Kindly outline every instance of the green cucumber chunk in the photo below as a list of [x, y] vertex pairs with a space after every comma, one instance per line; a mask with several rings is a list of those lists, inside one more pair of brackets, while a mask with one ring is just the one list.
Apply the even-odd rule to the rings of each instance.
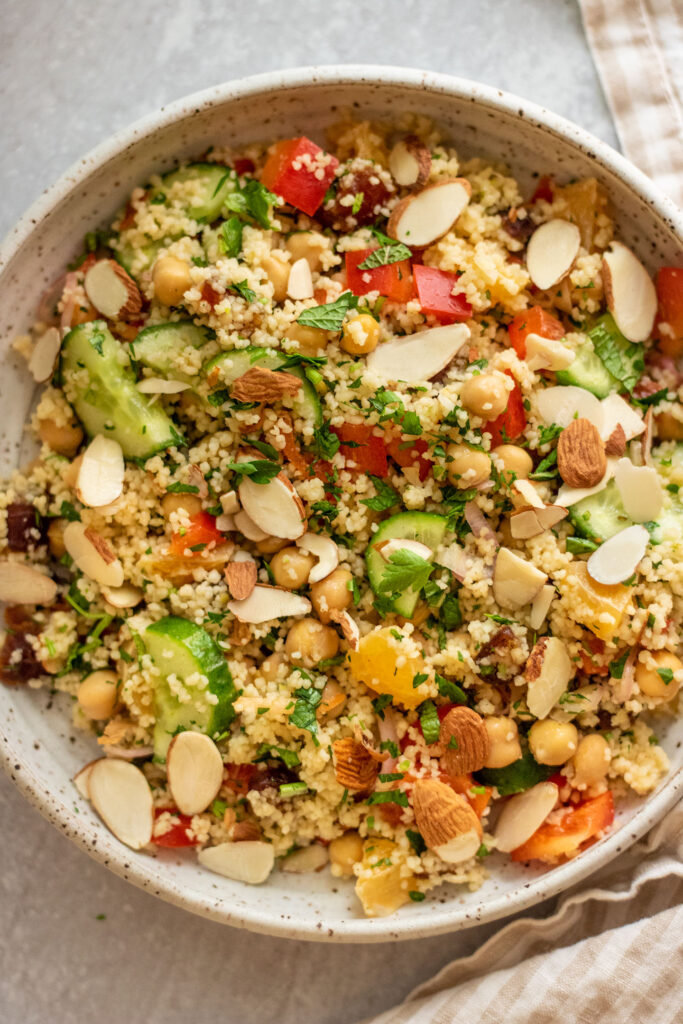
[[574, 361], [569, 367], [556, 373], [557, 384], [579, 386], [589, 391], [601, 399], [605, 397], [610, 393], [619, 389], [619, 383], [606, 368], [601, 360], [594, 350], [591, 342], [587, 341], [578, 347]]
[[[255, 365], [274, 370], [282, 366], [284, 361], [283, 354], [272, 349], [250, 346], [243, 349], [238, 349], [220, 353], [207, 361], [202, 370], [203, 378], [210, 381], [210, 386], [212, 391], [228, 387], [238, 378]], [[306, 376], [301, 366], [286, 367], [286, 372], [299, 377], [302, 382], [302, 387], [292, 401], [292, 409], [296, 416], [309, 420], [318, 428], [322, 425], [322, 407], [315, 389]]]
[[182, 356], [188, 348], [199, 349], [215, 338], [215, 333], [209, 328], [195, 325], [192, 321], [182, 320], [147, 327], [140, 331], [130, 346], [131, 354], [136, 361], [164, 376], [174, 379], [192, 381], [190, 377], [179, 368], [182, 364]]
[[569, 518], [577, 533], [598, 543], [607, 540], [633, 523], [624, 508], [615, 481], [611, 480], [603, 490], [587, 497], [570, 507]]
[[[156, 760], [164, 761], [172, 737], [182, 730], [194, 730], [215, 738], [223, 732], [235, 717], [234, 701], [237, 694], [224, 653], [213, 639], [203, 628], [188, 620], [177, 616], [167, 616], [146, 628], [144, 640], [148, 652], [161, 674], [155, 684], [155, 700], [154, 755]], [[197, 686], [199, 674], [208, 681], [204, 687]], [[180, 700], [176, 694], [179, 689], [184, 696], [190, 694], [190, 700]], [[175, 677], [169, 685], [169, 676]]]
[[151, 404], [149, 398], [137, 390], [133, 369], [119, 361], [124, 347], [113, 338], [104, 321], [97, 320], [76, 326], [67, 334], [62, 346], [60, 371], [67, 395], [89, 436], [103, 435], [119, 442], [126, 458], [146, 460], [156, 453], [185, 442], [174, 423], [159, 404]]
[[[428, 546], [434, 553], [443, 541], [447, 528], [447, 518], [436, 514], [414, 511], [397, 514], [385, 520], [374, 535], [365, 555], [369, 581], [375, 594], [380, 597], [386, 597], [381, 588], [388, 563], [377, 549], [377, 545], [389, 539], [416, 540]], [[409, 619], [414, 611], [419, 598], [419, 592], [409, 589], [393, 602], [393, 611]]]
[[[129, 243], [125, 243], [116, 249], [115, 254], [117, 260], [130, 275], [139, 277], [140, 273], [150, 268], [154, 263], [160, 250], [168, 244], [167, 240], [148, 241], [141, 246], [134, 246]], [[132, 275], [134, 266], [136, 271], [136, 275]]]
[[211, 222], [218, 217], [228, 195], [236, 189], [237, 179], [235, 172], [220, 164], [206, 163], [193, 163], [163, 176], [161, 189], [155, 190], [154, 196], [172, 187], [175, 182], [197, 181], [196, 194], [188, 201], [187, 214], [197, 222]]

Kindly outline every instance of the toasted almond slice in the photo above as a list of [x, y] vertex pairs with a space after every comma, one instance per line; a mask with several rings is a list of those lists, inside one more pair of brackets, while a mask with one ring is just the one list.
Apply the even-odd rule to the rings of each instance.
[[421, 187], [428, 179], [431, 167], [431, 154], [428, 148], [414, 135], [409, 135], [397, 142], [393, 147], [389, 155], [389, 169], [397, 184], [406, 187]]
[[557, 505], [543, 505], [540, 509], [533, 507], [525, 507], [515, 510], [510, 517], [510, 529], [512, 537], [516, 539], [528, 539], [537, 536], [556, 525], [568, 515], [568, 510]]
[[600, 401], [590, 392], [584, 389], [573, 385], [545, 388], [536, 395], [536, 401], [538, 413], [546, 425], [557, 424], [566, 429], [574, 419], [578, 417], [587, 419], [601, 432], [603, 428], [604, 420], [603, 408]]
[[107, 318], [125, 319], [138, 315], [142, 306], [142, 296], [136, 284], [119, 263], [111, 259], [104, 259], [96, 262], [87, 272], [84, 279], [84, 288], [89, 300], [96, 309]]
[[220, 503], [224, 513], [228, 515], [233, 515], [240, 511], [240, 504], [236, 491], [232, 490], [220, 496]]
[[254, 542], [259, 542], [264, 540], [271, 535], [263, 530], [253, 522], [253, 521], [243, 509], [232, 517], [232, 521], [233, 527], [241, 533], [245, 538]]
[[519, 479], [514, 481], [513, 487], [524, 499], [528, 504], [534, 508], [541, 509], [545, 508], [545, 504], [539, 495], [533, 483], [526, 479]]
[[224, 574], [231, 597], [237, 601], [246, 600], [252, 593], [257, 582], [257, 570], [256, 563], [251, 559], [246, 560], [234, 560], [225, 567]]
[[187, 390], [192, 386], [188, 383], [176, 380], [154, 377], [147, 377], [140, 380], [136, 386], [139, 391], [144, 394], [177, 394]]
[[557, 371], [565, 369], [572, 364], [576, 357], [575, 352], [558, 340], [544, 338], [531, 332], [525, 337], [526, 353], [525, 360], [529, 368], [534, 371], [542, 370]]
[[232, 601], [228, 603], [228, 609], [242, 622], [256, 624], [279, 618], [306, 615], [311, 611], [311, 603], [306, 598], [287, 590], [262, 584], [257, 584], [249, 597], [241, 601]]
[[123, 567], [108, 542], [93, 530], [85, 527], [81, 521], [68, 522], [63, 533], [63, 539], [67, 552], [74, 561], [78, 569], [91, 579], [103, 586], [115, 588], [122, 586], [124, 579]]
[[576, 669], [571, 660], [564, 642], [558, 638], [545, 636], [539, 639], [532, 650], [526, 665], [525, 672], [527, 683], [527, 704], [530, 712], [538, 719], [546, 718], [561, 696], [567, 689], [569, 683], [574, 676]]
[[260, 841], [242, 841], [225, 843], [201, 849], [196, 857], [201, 865], [214, 872], [234, 880], [251, 884], [261, 884], [267, 879], [273, 869], [275, 857], [272, 844]]
[[539, 226], [534, 232], [528, 242], [526, 257], [527, 269], [534, 285], [541, 290], [545, 290], [555, 285], [571, 270], [579, 250], [581, 239], [579, 228], [570, 222], [562, 219], [554, 219]]
[[[240, 501], [246, 514], [256, 526], [270, 536], [294, 540], [300, 538], [306, 531], [305, 508], [295, 489], [287, 477], [280, 473], [266, 484], [256, 484], [249, 477], [243, 478], [238, 489]], [[239, 514], [234, 518], [237, 523]]]
[[496, 601], [501, 607], [511, 609], [521, 608], [532, 601], [546, 581], [546, 575], [529, 562], [507, 548], [500, 547], [496, 556], [493, 577], [493, 594]]
[[394, 538], [385, 541], [375, 546], [376, 549], [386, 561], [390, 560], [392, 556], [401, 551], [408, 551], [425, 560], [431, 560], [432, 556], [432, 550], [426, 545], [416, 540], [401, 538]]
[[348, 611], [331, 610], [330, 615], [331, 621], [336, 622], [340, 627], [343, 635], [352, 650], [358, 650], [360, 643], [360, 631], [358, 625]]
[[101, 587], [102, 595], [109, 604], [118, 609], [132, 608], [138, 605], [144, 596], [144, 592], [139, 588], [129, 583], [124, 583], [120, 586], [115, 588], [105, 586]]
[[88, 789], [93, 806], [109, 829], [119, 840], [135, 850], [143, 848], [151, 841], [154, 815], [152, 794], [146, 778], [139, 768], [127, 761], [105, 757], [95, 762], [89, 774]]
[[585, 498], [604, 490], [607, 485], [614, 475], [617, 459], [610, 456], [607, 460], [607, 464], [605, 472], [602, 478], [594, 487], [584, 488], [573, 488], [566, 484], [561, 485], [556, 498], [555, 504], [564, 508], [568, 508], [577, 503]]
[[659, 475], [654, 468], [646, 466], [635, 466], [629, 458], [620, 458], [617, 463], [615, 474], [615, 482], [627, 514], [635, 523], [643, 523], [657, 519], [662, 507], [663, 493]]
[[400, 381], [412, 383], [431, 379], [448, 366], [463, 345], [470, 337], [470, 329], [464, 324], [453, 324], [426, 330], [404, 337], [393, 339], [380, 345], [366, 359], [368, 369], [385, 382]]
[[387, 232], [389, 236], [412, 247], [426, 247], [448, 232], [469, 203], [471, 192], [471, 185], [465, 178], [458, 178], [440, 181], [404, 199], [395, 206], [388, 221]]
[[418, 828], [427, 846], [448, 863], [460, 863], [473, 857], [479, 847], [483, 833], [480, 821], [465, 797], [453, 791], [450, 786], [435, 779], [418, 779], [413, 786], [412, 803]]
[[36, 382], [43, 383], [51, 377], [55, 369], [61, 348], [61, 333], [57, 327], [50, 327], [36, 342], [28, 362], [28, 369]]
[[124, 457], [120, 444], [115, 440], [98, 434], [90, 443], [83, 453], [75, 488], [77, 496], [82, 503], [91, 507], [104, 506], [116, 501], [122, 493], [125, 469]]
[[336, 569], [339, 563], [339, 550], [337, 545], [331, 538], [321, 534], [307, 532], [296, 540], [296, 546], [313, 555], [319, 560], [311, 569], [308, 577], [309, 584], [320, 582]]
[[558, 440], [557, 453], [557, 466], [562, 480], [571, 487], [578, 488], [596, 486], [602, 479], [607, 467], [607, 462], [603, 442], [597, 429], [590, 421], [584, 418], [574, 419], [562, 432]]
[[100, 760], [99, 758], [91, 761], [78, 771], [72, 780], [79, 794], [85, 799], [90, 800], [89, 780], [91, 771], [94, 766]]
[[548, 584], [543, 586], [532, 602], [529, 617], [529, 624], [532, 629], [538, 631], [542, 626], [548, 614], [550, 607], [555, 596], [555, 588]]
[[630, 249], [621, 243], [614, 241], [603, 257], [602, 272], [607, 305], [621, 333], [630, 341], [634, 343], [643, 342], [649, 338], [653, 327], [658, 305], [655, 287], [646, 269]]
[[57, 594], [57, 585], [51, 578], [32, 566], [21, 562], [7, 561], [0, 561], [0, 601], [15, 604], [40, 605], [47, 605], [53, 602]]
[[544, 822], [556, 804], [559, 791], [557, 785], [551, 782], [541, 782], [525, 792], [519, 793], [509, 798], [506, 802], [497, 823], [495, 832], [496, 848], [503, 852], [510, 852], [523, 844]]
[[296, 850], [284, 858], [281, 864], [281, 870], [287, 873], [295, 873], [295, 874], [316, 872], [321, 870], [329, 863], [329, 855], [326, 847], [318, 843], [312, 843], [310, 846]]
[[605, 441], [605, 453], [607, 456], [620, 457], [625, 453], [627, 444], [624, 429], [621, 424], [617, 424], [613, 431]]
[[302, 300], [312, 298], [314, 293], [310, 264], [306, 258], [302, 257], [294, 262], [291, 266], [289, 273], [287, 288], [287, 293], [290, 298], [294, 300]]
[[587, 562], [588, 575], [599, 584], [609, 585], [621, 583], [633, 575], [645, 553], [649, 542], [649, 533], [642, 525], [634, 525], [619, 532], [599, 546], [590, 556]]
[[644, 421], [640, 413], [630, 405], [620, 396], [614, 393], [602, 399], [601, 404], [603, 411], [603, 423], [601, 431], [602, 438], [606, 441], [613, 433], [615, 428], [619, 425], [623, 428], [626, 440], [628, 441], [641, 434], [645, 429]]
[[221, 786], [223, 774], [223, 761], [217, 746], [209, 736], [193, 731], [183, 731], [173, 738], [169, 746], [167, 756], [167, 776], [169, 788], [174, 801], [181, 813], [191, 815], [202, 813], [216, 797]]

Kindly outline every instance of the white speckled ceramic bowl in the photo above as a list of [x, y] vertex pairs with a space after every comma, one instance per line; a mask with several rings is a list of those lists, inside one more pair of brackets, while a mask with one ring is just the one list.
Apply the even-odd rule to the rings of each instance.
[[[594, 175], [605, 185], [615, 207], [620, 235], [653, 270], [664, 263], [683, 265], [683, 216], [655, 186], [617, 153], [576, 126], [536, 106], [496, 90], [458, 79], [400, 68], [346, 66], [277, 72], [214, 88], [177, 102], [112, 137], [69, 170], [26, 214], [0, 249], [0, 330], [5, 356], [0, 384], [2, 415], [0, 431], [3, 473], [21, 458], [21, 436], [33, 390], [26, 372], [9, 350], [12, 337], [32, 322], [40, 294], [79, 250], [84, 232], [107, 223], [133, 187], [154, 172], [167, 170], [176, 160], [201, 153], [209, 144], [238, 144], [305, 133], [322, 140], [324, 128], [349, 107], [359, 116], [392, 119], [407, 110], [430, 116], [443, 127], [460, 150], [505, 159], [526, 187], [537, 172], [555, 174], [561, 179]], [[114, 872], [157, 896], [218, 921], [276, 935], [307, 939], [367, 942], [411, 938], [459, 929], [518, 911], [571, 886], [611, 859], [645, 832], [673, 806], [683, 788], [681, 765], [682, 723], [672, 724], [663, 742], [673, 762], [672, 772], [652, 796], [620, 809], [616, 830], [576, 859], [548, 873], [491, 860], [491, 879], [476, 894], [445, 886], [424, 902], [411, 904], [389, 919], [363, 919], [351, 885], [333, 880], [328, 873], [294, 877], [276, 871], [264, 887], [247, 887], [202, 870], [193, 857], [162, 851], [157, 857], [130, 851], [109, 833], [70, 782], [75, 771], [97, 754], [93, 739], [70, 730], [68, 705], [44, 691], [0, 686], [0, 740], [5, 766], [26, 797], [66, 835]]]

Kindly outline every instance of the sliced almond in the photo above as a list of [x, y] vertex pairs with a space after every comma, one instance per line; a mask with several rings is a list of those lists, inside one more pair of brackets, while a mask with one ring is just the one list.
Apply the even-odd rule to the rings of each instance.
[[11, 561], [0, 561], [0, 601], [12, 604], [43, 605], [51, 604], [55, 600], [57, 593], [57, 585], [51, 578], [32, 566], [24, 563]]
[[339, 625], [343, 635], [352, 650], [358, 650], [360, 642], [360, 631], [358, 625], [347, 610], [333, 610], [329, 613], [331, 620]]
[[138, 390], [144, 394], [177, 394], [190, 389], [191, 385], [181, 381], [155, 377], [147, 377], [140, 380], [136, 385]]
[[538, 413], [546, 425], [557, 424], [564, 428], [568, 427], [572, 421], [578, 417], [587, 419], [596, 427], [598, 431], [602, 431], [604, 419], [603, 408], [600, 401], [590, 392], [582, 388], [572, 385], [550, 387], [538, 392], [536, 396], [536, 402]]
[[348, 698], [334, 678], [328, 678], [322, 692], [322, 698], [316, 710], [316, 716], [319, 722], [324, 723], [340, 716]]
[[339, 561], [339, 550], [337, 545], [331, 538], [322, 534], [306, 533], [296, 540], [296, 546], [313, 555], [317, 560], [316, 564], [311, 568], [307, 581], [312, 584], [324, 579], [337, 568]]
[[395, 206], [388, 221], [387, 232], [389, 236], [412, 247], [426, 247], [448, 232], [469, 203], [471, 192], [470, 182], [463, 178], [440, 181], [404, 199]]
[[532, 482], [526, 479], [516, 479], [513, 484], [513, 489], [520, 494], [527, 503], [534, 508], [541, 509], [545, 508], [545, 504], [540, 497], [536, 488]]
[[109, 604], [118, 609], [132, 608], [138, 605], [142, 600], [144, 596], [143, 590], [129, 583], [125, 583], [118, 587], [111, 587], [103, 586], [101, 589], [102, 595]]
[[115, 502], [123, 490], [125, 467], [123, 452], [121, 446], [116, 440], [99, 435], [92, 440], [83, 453], [75, 487], [76, 495], [83, 504], [92, 507], [104, 506]]
[[623, 455], [626, 449], [626, 436], [622, 425], [618, 423], [605, 442], [605, 452], [606, 456], [619, 457]]
[[534, 285], [541, 290], [546, 290], [559, 282], [571, 269], [578, 254], [581, 242], [579, 227], [564, 219], [554, 219], [539, 226], [534, 232], [528, 242], [526, 256], [527, 269]]
[[598, 583], [605, 585], [614, 585], [629, 579], [635, 572], [639, 563], [644, 556], [650, 539], [648, 531], [642, 525], [634, 525], [621, 531], [600, 545], [588, 558], [587, 565], [589, 576]]
[[[300, 538], [306, 531], [306, 522], [304, 505], [290, 481], [281, 473], [265, 484], [256, 484], [248, 477], [244, 478], [238, 487], [239, 498], [244, 511], [254, 524], [270, 536], [294, 540]], [[236, 523], [239, 515], [235, 517]]]
[[545, 719], [567, 688], [569, 683], [574, 676], [576, 669], [571, 660], [564, 642], [558, 638], [545, 636], [539, 639], [532, 650], [526, 665], [525, 672], [527, 683], [527, 705], [532, 715], [539, 719]]
[[464, 324], [454, 324], [429, 329], [405, 337], [395, 338], [378, 346], [366, 359], [368, 370], [385, 382], [397, 382], [401, 381], [412, 383], [430, 379], [439, 373], [449, 365], [464, 343], [470, 339], [470, 329]]
[[483, 833], [480, 821], [465, 797], [454, 792], [451, 787], [435, 779], [418, 779], [413, 786], [412, 803], [418, 828], [427, 846], [445, 861], [451, 863], [463, 862], [474, 856], [481, 843]]
[[646, 269], [630, 249], [621, 243], [613, 241], [609, 250], [604, 254], [602, 264], [602, 273], [607, 304], [621, 333], [630, 341], [635, 343], [643, 342], [650, 337], [654, 323], [658, 305], [655, 287]]
[[223, 774], [223, 761], [219, 750], [211, 738], [204, 734], [192, 731], [185, 731], [172, 738], [167, 755], [167, 778], [170, 791], [176, 805], [181, 813], [191, 815], [202, 813], [216, 797], [221, 786]]
[[602, 478], [594, 487], [588, 488], [573, 488], [566, 484], [561, 485], [556, 498], [555, 504], [564, 508], [569, 508], [585, 498], [604, 490], [607, 485], [614, 475], [617, 459], [610, 456], [607, 460], [605, 472]]
[[99, 759], [94, 759], [87, 764], [76, 773], [72, 780], [79, 794], [85, 799], [90, 800], [89, 780], [92, 769]]
[[61, 348], [61, 333], [57, 327], [50, 327], [36, 342], [28, 362], [28, 369], [36, 382], [43, 383], [51, 378], [57, 364]]
[[289, 273], [287, 288], [287, 295], [294, 300], [305, 300], [313, 297], [314, 291], [310, 264], [306, 258], [302, 257], [294, 262], [291, 266]]
[[394, 179], [401, 187], [421, 187], [428, 179], [431, 167], [431, 154], [428, 148], [414, 135], [409, 135], [395, 143], [389, 155], [389, 169]]
[[518, 539], [530, 539], [554, 527], [568, 515], [568, 510], [558, 505], [543, 505], [540, 509], [533, 507], [523, 507], [513, 512], [510, 517], [510, 531], [513, 538]]
[[555, 588], [548, 584], [543, 586], [532, 603], [529, 618], [529, 624], [532, 630], [540, 630], [547, 616], [555, 596]]
[[124, 579], [123, 568], [108, 541], [93, 530], [85, 527], [81, 521], [68, 522], [64, 529], [63, 538], [67, 552], [75, 563], [78, 569], [91, 579], [103, 586], [115, 588], [122, 586]]
[[601, 402], [603, 413], [603, 424], [601, 430], [601, 435], [605, 441], [612, 435], [617, 426], [622, 426], [627, 442], [645, 431], [644, 421], [640, 413], [620, 396], [614, 393], [605, 397]]
[[525, 337], [526, 353], [525, 360], [532, 371], [545, 370], [556, 372], [565, 369], [573, 363], [576, 357], [575, 352], [558, 340], [544, 338], [532, 332]]
[[241, 601], [232, 601], [228, 603], [228, 609], [242, 622], [256, 624], [269, 621], [273, 619], [305, 615], [311, 611], [311, 603], [306, 598], [287, 590], [258, 583], [249, 597]]
[[404, 538], [392, 538], [374, 546], [377, 551], [381, 554], [382, 558], [388, 561], [396, 554], [401, 551], [407, 551], [427, 561], [431, 560], [433, 552], [427, 545], [415, 540]]
[[84, 288], [89, 300], [96, 309], [107, 318], [124, 320], [138, 315], [142, 307], [142, 296], [136, 284], [120, 264], [111, 259], [104, 259], [96, 262], [87, 272], [84, 279]]
[[541, 782], [524, 792], [514, 795], [507, 800], [497, 823], [495, 832], [496, 848], [503, 852], [510, 852], [525, 843], [543, 823], [555, 806], [559, 791], [557, 785], [551, 782]]
[[[231, 396], [235, 401], [270, 403], [278, 401], [285, 395], [296, 395], [302, 386], [302, 380], [293, 374], [281, 371], [274, 371], [265, 367], [253, 366], [234, 381], [230, 390]], [[261, 453], [256, 453], [256, 458], [262, 458]]]
[[572, 421], [568, 427], [563, 430], [559, 437], [557, 449], [557, 465], [562, 480], [572, 488], [595, 487], [602, 479], [607, 467], [607, 461], [602, 440], [596, 427], [587, 419], [581, 418]]
[[661, 510], [663, 502], [663, 493], [659, 475], [654, 468], [647, 466], [636, 466], [627, 458], [620, 458], [617, 463], [615, 474], [615, 482], [627, 514], [636, 524], [656, 520]]
[[130, 762], [119, 759], [106, 757], [96, 761], [89, 774], [87, 785], [91, 801], [95, 809], [111, 832], [122, 842], [134, 850], [140, 850], [151, 842], [154, 817], [152, 793], [143, 772]]
[[233, 515], [240, 511], [240, 505], [236, 490], [232, 490], [221, 495], [220, 499], [220, 503], [224, 513], [228, 515]]
[[364, 745], [353, 737], [349, 736], [335, 741], [332, 745], [334, 759], [335, 777], [340, 786], [354, 792], [367, 792], [373, 788], [377, 777], [378, 765], [374, 758], [369, 754]]
[[224, 574], [231, 597], [236, 601], [246, 600], [252, 594], [257, 582], [257, 569], [256, 564], [252, 559], [242, 561], [232, 561], [225, 567]]
[[237, 528], [233, 515], [220, 514], [222, 515], [216, 516], [215, 525], [218, 530], [223, 533], [227, 533], [234, 532]]
[[223, 526], [217, 527], [222, 530], [226, 528], [230, 531], [230, 525], [232, 522], [232, 528], [237, 530], [248, 540], [255, 542], [259, 542], [264, 540], [271, 535], [256, 525], [243, 509], [232, 517], [228, 517]]
[[490, 739], [482, 717], [470, 708], [461, 706], [451, 709], [441, 722], [440, 733], [440, 742], [444, 747], [444, 752], [440, 760], [449, 775], [456, 776], [478, 771], [484, 767], [490, 752]]
[[267, 879], [273, 869], [275, 857], [272, 844], [260, 841], [245, 841], [241, 842], [229, 842], [201, 849], [197, 856], [198, 862], [211, 871], [234, 880], [250, 884], [261, 884]]
[[529, 562], [507, 548], [501, 547], [497, 552], [493, 576], [493, 594], [496, 601], [501, 607], [511, 609], [521, 608], [532, 601], [546, 582], [546, 575]]
[[293, 873], [297, 874], [321, 871], [329, 862], [329, 855], [326, 847], [319, 843], [313, 843], [309, 846], [295, 851], [284, 858], [281, 863], [281, 870], [287, 873]]

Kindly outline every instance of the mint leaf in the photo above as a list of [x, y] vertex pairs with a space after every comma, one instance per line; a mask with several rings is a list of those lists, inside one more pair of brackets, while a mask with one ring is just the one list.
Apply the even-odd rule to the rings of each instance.
[[300, 760], [296, 751], [266, 743], [262, 743], [257, 750], [254, 759], [255, 763], [263, 760], [269, 757], [279, 759], [284, 763], [287, 768], [292, 769], [300, 765]]
[[600, 317], [588, 333], [597, 354], [605, 367], [628, 392], [632, 392], [644, 369], [643, 345], [630, 343], [621, 333], [610, 313]]
[[247, 302], [253, 302], [257, 300], [257, 295], [248, 285], [246, 280], [228, 285], [229, 290], [235, 292]]
[[554, 766], [539, 765], [527, 749], [520, 759], [503, 768], [497, 769], [483, 769], [474, 774], [477, 782], [490, 786], [496, 786], [501, 796], [510, 795], [528, 790], [539, 782], [547, 780], [557, 770]]
[[358, 269], [363, 270], [370, 270], [381, 266], [388, 265], [401, 261], [410, 259], [412, 255], [411, 251], [407, 246], [402, 243], [389, 240], [389, 244], [385, 244], [372, 252], [358, 265]]
[[419, 707], [420, 719], [420, 723], [425, 742], [428, 745], [438, 742], [440, 733], [440, 722], [435, 704], [432, 700], [427, 700]]
[[312, 307], [303, 311], [296, 321], [302, 325], [330, 331], [340, 331], [346, 313], [357, 306], [358, 298], [349, 291], [345, 291], [334, 302], [323, 305]]
[[277, 196], [271, 192], [263, 185], [254, 179], [249, 179], [241, 189], [237, 189], [226, 197], [224, 206], [236, 213], [245, 215], [253, 220], [262, 227], [266, 229], [270, 228], [270, 214], [272, 206], [277, 200]]
[[227, 257], [237, 258], [240, 254], [242, 250], [243, 238], [243, 224], [236, 215], [223, 222], [221, 229], [221, 235], [218, 241], [219, 248]]
[[407, 795], [403, 792], [399, 790], [389, 790], [376, 792], [370, 795], [366, 801], [368, 805], [372, 805], [388, 803], [393, 803], [406, 808], [409, 804]]
[[276, 476], [280, 471], [280, 467], [279, 463], [275, 463], [268, 460], [253, 460], [236, 463], [237, 462], [228, 462], [225, 468], [232, 471], [238, 476], [248, 476], [255, 484], [266, 484]]
[[340, 445], [339, 437], [333, 432], [327, 423], [323, 423], [322, 427], [314, 429], [314, 447], [317, 455], [321, 458], [330, 460], [339, 449]]
[[406, 835], [415, 853], [419, 856], [426, 851], [426, 844], [420, 832], [414, 830], [406, 829]]
[[295, 690], [295, 696], [298, 698], [292, 711], [289, 720], [292, 725], [307, 731], [312, 735], [315, 745], [320, 745], [317, 739], [318, 725], [315, 710], [323, 697], [320, 691], [312, 687], [308, 689], [303, 687]]
[[199, 487], [197, 486], [186, 484], [179, 482], [174, 482], [166, 488], [167, 493], [199, 493]]
[[443, 677], [439, 673], [435, 673], [435, 681], [439, 690], [439, 694], [449, 701], [459, 704], [468, 704], [468, 697], [464, 690], [456, 683]]

